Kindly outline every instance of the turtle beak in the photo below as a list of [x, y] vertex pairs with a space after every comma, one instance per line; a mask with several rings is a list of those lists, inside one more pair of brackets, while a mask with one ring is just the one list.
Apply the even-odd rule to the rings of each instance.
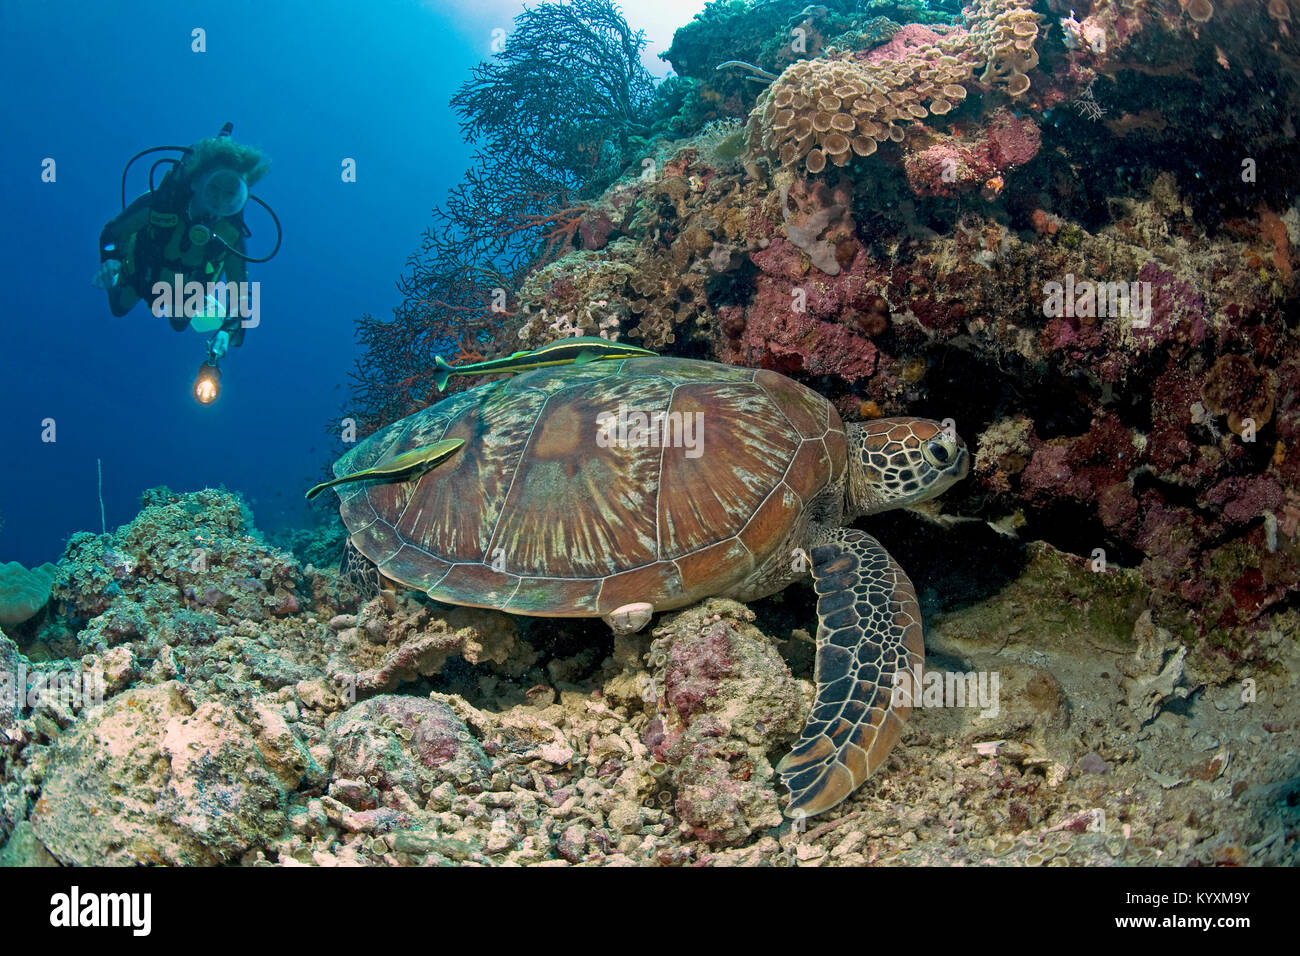
[[955, 476], [955, 480], [962, 480], [968, 475], [970, 470], [971, 456], [969, 450], [963, 443], [959, 448], [960, 460], [960, 466]]
[[212, 404], [219, 397], [221, 372], [218, 367], [205, 361], [200, 367], [193, 386], [193, 395], [199, 403], [206, 406]]

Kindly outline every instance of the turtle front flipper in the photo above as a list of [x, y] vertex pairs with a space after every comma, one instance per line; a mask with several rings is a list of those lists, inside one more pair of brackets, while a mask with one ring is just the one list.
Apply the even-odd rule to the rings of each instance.
[[855, 529], [814, 527], [810, 551], [819, 620], [815, 669], [817, 688], [815, 704], [797, 745], [776, 767], [792, 796], [785, 813], [793, 818], [821, 813], [842, 802], [879, 767], [897, 740], [911, 708], [906, 704], [892, 704], [897, 673], [916, 674], [924, 658], [921, 617], [912, 583], [874, 537]]

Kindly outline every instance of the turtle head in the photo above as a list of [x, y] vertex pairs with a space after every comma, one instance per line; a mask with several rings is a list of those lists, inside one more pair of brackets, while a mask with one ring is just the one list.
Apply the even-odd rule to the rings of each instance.
[[956, 433], [939, 422], [919, 418], [902, 417], [880, 419], [848, 425], [848, 512], [854, 517], [907, 506], [936, 497], [969, 472], [970, 456], [965, 444]]

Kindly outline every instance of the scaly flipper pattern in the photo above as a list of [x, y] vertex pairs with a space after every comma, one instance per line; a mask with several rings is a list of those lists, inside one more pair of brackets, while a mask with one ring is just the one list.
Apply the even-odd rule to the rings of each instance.
[[810, 816], [826, 811], [843, 801], [879, 767], [897, 740], [911, 709], [907, 703], [891, 704], [897, 673], [918, 674], [924, 655], [921, 616], [911, 581], [874, 537], [852, 528], [813, 528], [810, 553], [819, 620], [815, 672], [817, 687], [815, 704], [798, 743], [777, 767], [792, 796], [785, 813], [791, 817]]

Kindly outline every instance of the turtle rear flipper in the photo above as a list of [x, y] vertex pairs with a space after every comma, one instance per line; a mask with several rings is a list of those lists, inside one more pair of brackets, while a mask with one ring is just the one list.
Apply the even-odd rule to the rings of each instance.
[[810, 816], [826, 811], [844, 800], [879, 767], [897, 740], [911, 708], [909, 703], [893, 704], [893, 692], [899, 672], [917, 673], [924, 657], [921, 617], [912, 583], [874, 537], [855, 529], [816, 527], [812, 536], [811, 558], [819, 621], [815, 670], [817, 689], [815, 704], [797, 745], [776, 767], [791, 793], [787, 816]]
[[339, 568], [340, 576], [351, 584], [359, 593], [363, 601], [369, 601], [382, 591], [394, 591], [397, 587], [392, 580], [385, 577], [374, 564], [359, 551], [349, 537], [345, 542]]

